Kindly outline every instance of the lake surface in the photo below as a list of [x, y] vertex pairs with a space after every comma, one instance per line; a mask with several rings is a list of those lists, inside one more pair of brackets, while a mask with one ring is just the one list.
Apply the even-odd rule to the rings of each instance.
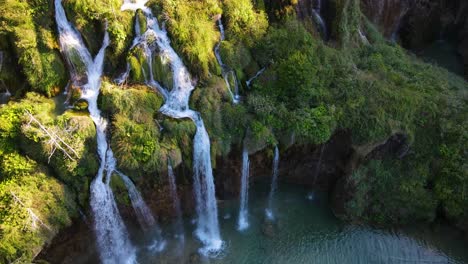
[[[237, 231], [238, 201], [225, 202], [219, 207], [221, 231], [225, 244], [224, 251], [214, 258], [207, 258], [197, 253], [200, 244], [193, 238], [191, 233], [194, 228], [193, 220], [185, 223], [186, 239], [183, 244], [177, 239], [167, 239], [172, 236], [166, 232], [166, 249], [162, 252], [152, 252], [148, 247], [150, 239], [142, 234], [133, 234], [140, 242], [139, 249], [140, 263], [251, 263], [266, 263], [271, 264], [300, 263], [468, 263], [468, 245], [455, 230], [443, 227], [430, 231], [426, 228], [411, 228], [404, 231], [387, 231], [346, 224], [337, 219], [330, 210], [325, 195], [314, 194], [298, 186], [280, 185], [275, 197], [275, 211], [276, 221], [272, 223], [265, 220], [265, 211], [270, 183], [257, 183], [250, 189], [249, 214], [250, 228], [243, 232]], [[170, 230], [171, 226], [163, 226], [163, 230]]]

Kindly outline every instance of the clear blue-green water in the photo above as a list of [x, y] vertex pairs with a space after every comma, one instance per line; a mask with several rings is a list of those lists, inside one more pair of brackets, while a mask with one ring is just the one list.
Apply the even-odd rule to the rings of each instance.
[[[225, 242], [224, 252], [213, 258], [207, 258], [197, 254], [197, 249], [201, 246], [191, 235], [194, 225], [187, 220], [186, 227], [186, 241], [184, 247], [175, 239], [168, 239], [170, 234], [166, 233], [167, 247], [162, 253], [150, 252], [143, 242], [139, 247], [140, 263], [253, 263], [266, 263], [271, 264], [298, 263], [468, 263], [468, 247], [465, 241], [450, 228], [440, 228], [433, 230], [421, 227], [395, 231], [388, 231], [346, 224], [337, 219], [330, 210], [325, 195], [316, 194], [313, 200], [307, 198], [309, 192], [301, 187], [286, 185], [280, 185], [275, 197], [276, 223], [265, 222], [264, 210], [267, 204], [269, 183], [256, 183], [250, 190], [249, 207], [250, 228], [243, 232], [237, 231], [238, 202], [232, 201], [221, 204], [219, 209], [222, 236]], [[164, 226], [164, 230], [170, 230], [170, 226]]]

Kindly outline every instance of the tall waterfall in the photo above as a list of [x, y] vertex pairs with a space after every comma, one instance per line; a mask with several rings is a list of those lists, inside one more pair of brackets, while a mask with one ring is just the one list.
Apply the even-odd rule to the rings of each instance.
[[[146, 73], [147, 84], [156, 89], [163, 95], [165, 102], [159, 111], [164, 114], [173, 118], [190, 118], [196, 124], [196, 133], [194, 139], [193, 163], [194, 175], [194, 191], [196, 200], [197, 222], [197, 227], [195, 234], [205, 246], [199, 251], [204, 254], [211, 254], [219, 252], [222, 248], [224, 243], [221, 238], [219, 230], [218, 215], [215, 193], [214, 178], [213, 179], [210, 151], [210, 141], [202, 119], [199, 113], [190, 109], [188, 105], [190, 95], [194, 88], [190, 75], [187, 69], [180, 58], [171, 46], [166, 30], [159, 27], [158, 22], [149, 8], [145, 6], [147, 0], [136, 0], [134, 3], [129, 0], [125, 0], [121, 8], [123, 10], [134, 10], [141, 9], [146, 17], [148, 29], [143, 35], [137, 38], [138, 45], [142, 45], [149, 62], [149, 73]], [[170, 63], [173, 74], [173, 89], [169, 91], [154, 80], [151, 66], [152, 54], [153, 50], [148, 46], [148, 37], [152, 37], [156, 38], [156, 44], [160, 52]]]
[[[82, 96], [88, 103], [88, 110], [92, 119], [96, 126], [97, 136], [98, 154], [101, 161], [97, 176], [92, 182], [90, 188], [90, 202], [94, 217], [94, 226], [100, 258], [103, 263], [136, 263], [136, 252], [129, 239], [127, 231], [118, 210], [110, 184], [112, 173], [115, 172], [116, 161], [106, 139], [107, 120], [102, 117], [97, 105], [97, 101], [100, 90], [105, 50], [109, 44], [109, 36], [106, 31], [102, 46], [94, 59], [86, 47], [78, 31], [68, 22], [61, 0], [55, 0], [55, 15], [59, 33], [59, 40], [62, 52], [66, 58], [71, 68], [71, 76], [83, 74], [87, 78], [86, 83], [81, 85]], [[128, 179], [129, 194], [135, 209], [140, 216], [145, 215], [141, 219], [147, 225], [154, 225], [155, 223], [149, 210], [136, 189], [127, 176], [121, 174], [122, 179]], [[76, 85], [80, 85], [77, 78], [72, 78]], [[85, 68], [84, 72], [80, 72], [81, 66]]]
[[268, 205], [266, 210], [265, 211], [266, 216], [268, 220], [274, 220], [273, 203], [274, 194], [277, 188], [278, 169], [279, 161], [279, 151], [277, 146], [275, 146], [275, 150], [274, 155], [272, 173], [272, 179], [270, 192], [268, 198]]
[[242, 166], [241, 186], [240, 201], [240, 205], [238, 221], [238, 230], [241, 231], [246, 229], [249, 227], [248, 216], [248, 194], [249, 166], [249, 158], [247, 149], [244, 147], [242, 155], [242, 161], [243, 159]]
[[327, 27], [323, 19], [323, 17], [321, 12], [322, 8], [322, 4], [321, 0], [316, 0], [315, 5], [312, 9], [312, 13], [314, 22], [317, 24], [318, 29], [322, 35], [323, 40], [327, 40], [328, 38], [328, 32]]
[[[220, 39], [214, 50], [215, 54], [215, 55], [220, 66], [222, 71], [222, 75], [228, 88], [230, 94], [234, 103], [239, 103], [240, 99], [239, 92], [239, 86], [237, 78], [235, 72], [226, 65], [223, 63], [222, 58], [220, 54], [220, 47], [221, 43], [225, 40], [225, 36], [224, 27], [222, 23], [221, 16], [220, 16], [217, 21], [218, 26], [220, 33]], [[231, 85], [231, 81], [235, 82], [234, 83], [234, 93], [232, 92]]]
[[170, 190], [171, 198], [172, 196], [173, 206], [176, 216], [176, 220], [174, 223], [174, 229], [175, 237], [178, 238], [182, 243], [185, 239], [184, 230], [182, 219], [182, 212], [179, 198], [177, 193], [177, 189], [175, 176], [171, 165], [169, 161], [168, 164], [168, 178]]

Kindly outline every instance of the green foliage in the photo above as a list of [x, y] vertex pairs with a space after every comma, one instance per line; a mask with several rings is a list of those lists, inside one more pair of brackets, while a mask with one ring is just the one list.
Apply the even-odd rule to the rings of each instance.
[[330, 138], [334, 130], [335, 121], [333, 115], [332, 110], [326, 108], [326, 107], [322, 105], [316, 108], [312, 108], [299, 109], [295, 114], [296, 120], [297, 118], [295, 131], [298, 137], [303, 139], [307, 142], [311, 142], [315, 144], [319, 144], [324, 143]]
[[34, 91], [38, 91], [48, 96], [55, 95], [65, 83], [67, 75], [64, 65], [60, 58], [58, 50], [58, 45], [52, 33], [55, 29], [53, 18], [53, 10], [50, 6], [49, 2], [44, 0], [32, 1], [4, 0], [0, 6], [0, 32], [5, 32], [11, 40], [20, 64], [28, 82]]
[[[77, 210], [73, 201], [73, 197], [67, 188], [56, 180], [47, 176], [38, 168], [34, 162], [28, 161], [28, 169], [20, 169], [20, 174], [10, 170], [11, 178], [0, 182], [0, 228], [1, 232], [0, 241], [0, 262], [5, 263], [31, 263], [33, 259], [39, 252], [44, 244], [50, 241], [60, 229], [71, 224], [71, 217], [76, 216]], [[25, 158], [17, 154], [10, 154], [7, 163], [16, 162], [20, 166], [24, 166]], [[2, 169], [5, 170], [5, 163], [2, 161]]]
[[357, 171], [353, 173], [349, 180], [349, 184], [356, 189], [353, 199], [346, 204], [346, 211], [349, 218], [355, 217], [363, 220], [381, 225], [402, 224], [406, 224], [417, 221], [432, 221], [435, 217], [436, 206], [437, 204], [433, 194], [426, 187], [429, 174], [428, 167], [424, 166], [410, 167], [407, 163], [395, 160], [380, 161], [372, 160], [365, 166], [361, 166]]
[[462, 101], [460, 106], [463, 106], [458, 113], [454, 111], [447, 111], [441, 121], [441, 143], [436, 154], [437, 160], [437, 170], [435, 174], [435, 191], [436, 195], [441, 202], [444, 210], [449, 218], [458, 220], [468, 216], [466, 209], [468, 206], [468, 171], [466, 162], [467, 158], [468, 138], [468, 123], [466, 117], [466, 101]]
[[335, 39], [338, 40], [341, 46], [349, 48], [349, 46], [354, 44], [359, 43], [359, 33], [361, 21], [360, 0], [332, 0], [331, 3], [333, 7], [331, 8], [335, 11], [334, 18], [332, 25], [332, 34]]
[[15, 152], [9, 153], [3, 156], [3, 161], [0, 165], [0, 176], [1, 176], [0, 180], [5, 180], [17, 176], [22, 177], [32, 173], [34, 168], [36, 167], [36, 163], [26, 157], [22, 156]]
[[217, 65], [213, 51], [214, 47], [219, 39], [219, 35], [212, 17], [221, 12], [217, 0], [175, 0], [165, 1], [159, 0], [157, 1], [162, 8], [164, 15], [167, 20], [167, 24], [168, 30], [172, 37], [172, 41], [175, 45], [176, 49], [180, 51], [183, 57], [191, 71], [204, 78], [208, 77], [209, 69], [215, 69]]
[[[211, 148], [213, 158], [219, 155], [227, 155], [233, 142], [237, 143], [241, 142], [245, 132], [245, 125], [247, 121], [247, 115], [244, 107], [240, 105], [232, 105], [232, 99], [226, 88], [224, 80], [218, 77], [212, 77], [204, 87], [198, 87], [193, 93], [191, 97], [191, 108], [200, 111], [212, 143]], [[215, 166], [214, 160], [213, 165]]]
[[[0, 120], [2, 124], [0, 128], [0, 157], [5, 156], [4, 172], [6, 177], [10, 178], [14, 175], [21, 175], [22, 171], [27, 168], [28, 160], [9, 153], [21, 152], [25, 153], [38, 162], [50, 165], [54, 173], [71, 188], [80, 194], [79, 198], [81, 203], [85, 204], [88, 193], [88, 180], [94, 176], [98, 168], [95, 146], [95, 126], [89, 117], [74, 113], [69, 111], [60, 116], [53, 115], [54, 106], [53, 101], [30, 92], [21, 102], [11, 102], [6, 106], [0, 108]], [[59, 148], [53, 142], [50, 135], [56, 135], [64, 142], [59, 144], [66, 149], [66, 153]], [[12, 166], [17, 167], [17, 171], [12, 170]], [[66, 147], [66, 143], [70, 148]]]
[[123, 62], [124, 56], [130, 45], [133, 38], [133, 12], [121, 12], [120, 8], [122, 4], [122, 0], [68, 0], [63, 2], [64, 8], [67, 14], [68, 19], [78, 28], [91, 53], [96, 55], [101, 46], [105, 28], [104, 23], [106, 22], [111, 41], [108, 49], [106, 53], [106, 62], [114, 69], [118, 69], [119, 64]]
[[165, 167], [165, 159], [166, 151], [160, 143], [160, 132], [154, 116], [162, 104], [162, 98], [153, 91], [143, 86], [135, 86], [131, 89], [121, 89], [105, 81], [102, 85], [101, 109], [113, 115], [112, 122], [113, 127], [111, 145], [120, 167], [125, 170], [136, 171], [140, 171], [140, 173], [156, 171], [160, 170]]
[[268, 21], [266, 15], [263, 11], [255, 11], [253, 6], [251, 0], [225, 0], [223, 3], [223, 9], [226, 20], [226, 30], [227, 38], [231, 41], [244, 43], [248, 46], [251, 47], [265, 34], [268, 27]]

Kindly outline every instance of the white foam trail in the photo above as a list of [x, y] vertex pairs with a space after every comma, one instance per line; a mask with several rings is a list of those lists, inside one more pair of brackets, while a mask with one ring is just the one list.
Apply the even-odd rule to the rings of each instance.
[[273, 202], [274, 194], [277, 188], [278, 169], [279, 161], [279, 151], [277, 146], [275, 146], [274, 158], [273, 162], [273, 166], [272, 171], [273, 169], [272, 178], [271, 187], [268, 199], [268, 205], [266, 211], [265, 209], [266, 216], [268, 220], [273, 220], [275, 219], [273, 209]]
[[242, 231], [248, 228], [249, 227], [248, 214], [248, 194], [249, 166], [249, 161], [248, 152], [246, 148], [244, 147], [242, 155], [243, 160], [242, 167], [241, 185], [240, 200], [240, 207], [238, 221], [238, 231]]

